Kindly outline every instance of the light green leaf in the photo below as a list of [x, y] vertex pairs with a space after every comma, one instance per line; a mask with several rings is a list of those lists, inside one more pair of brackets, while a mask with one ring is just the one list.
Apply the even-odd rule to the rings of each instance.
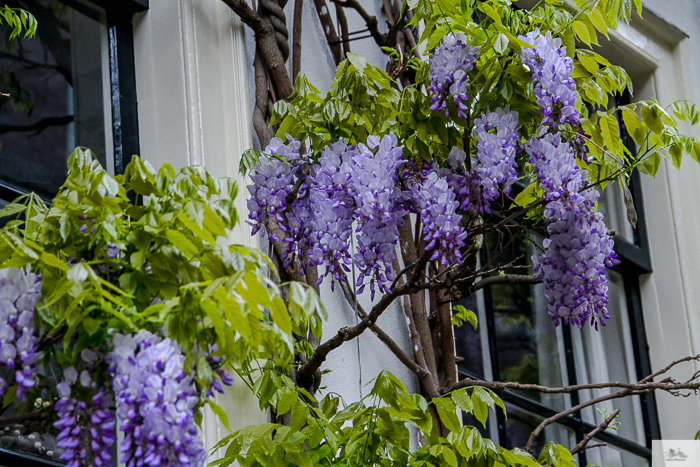
[[171, 243], [176, 247], [187, 257], [191, 259], [199, 254], [199, 250], [195, 246], [182, 232], [175, 230], [169, 230], [166, 232], [166, 236]]
[[350, 62], [355, 68], [359, 73], [364, 73], [367, 66], [367, 62], [365, 58], [357, 54], [349, 52], [347, 53], [347, 57]]
[[210, 399], [207, 400], [207, 401], [213, 413], [217, 415], [225, 428], [230, 432], [232, 431], [229, 425], [229, 420], [227, 415], [223, 409], [220, 406]]
[[432, 401], [437, 409], [440, 419], [450, 431], [455, 432], [461, 430], [461, 425], [457, 416], [456, 407], [450, 399], [444, 398], [437, 398]]
[[67, 278], [71, 281], [75, 283], [80, 283], [85, 281], [88, 277], [88, 271], [85, 265], [81, 263], [77, 263], [71, 267], [67, 274]]
[[508, 46], [509, 40], [505, 34], [501, 32], [495, 37], [494, 44], [494, 50], [500, 54], [503, 54], [506, 50]]
[[637, 114], [634, 110], [628, 110], [626, 109], [621, 111], [624, 123], [630, 135], [637, 145], [641, 146], [644, 144], [645, 132], [644, 126], [641, 120]]

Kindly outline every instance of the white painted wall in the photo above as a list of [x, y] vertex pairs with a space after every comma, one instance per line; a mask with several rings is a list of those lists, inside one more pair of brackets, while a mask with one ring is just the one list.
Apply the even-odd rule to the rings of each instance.
[[[141, 145], [142, 155], [156, 166], [166, 160], [177, 167], [201, 163], [217, 176], [237, 177], [238, 160], [243, 151], [257, 143], [251, 127], [252, 89], [248, 84], [252, 77], [253, 38], [220, 0], [151, 0], [151, 10], [136, 17], [134, 28]], [[656, 179], [644, 178], [643, 192], [654, 272], [642, 280], [644, 314], [653, 368], [660, 368], [674, 359], [700, 352], [700, 250], [697, 237], [700, 232], [700, 168], [688, 158], [679, 173], [664, 161]], [[695, 33], [700, 4], [693, 0], [673, 0], [677, 7], [663, 10], [670, 20], [691, 33], [689, 40], [651, 13], [644, 15], [649, 24], [624, 27], [615, 37], [615, 46], [607, 51], [631, 69], [637, 85], [636, 99], [655, 96], [664, 104], [700, 94], [700, 56], [691, 52], [700, 45], [700, 33]], [[348, 403], [367, 395], [367, 385], [383, 368], [393, 372], [415, 390], [416, 380], [370, 332], [332, 353], [324, 367], [334, 371], [324, 377], [323, 386], [342, 395]], [[311, 0], [304, 1], [303, 70], [318, 89], [328, 89], [335, 69]], [[700, 428], [700, 403], [697, 398], [679, 399], [661, 395], [658, 399], [662, 433], [665, 438], [689, 438]], [[221, 400], [230, 413], [233, 427], [266, 421], [251, 395], [239, 387]], [[356, 324], [355, 312], [324, 285], [322, 295], [330, 316], [323, 329], [327, 336], [338, 328]], [[397, 306], [388, 309], [377, 323], [411, 353], [403, 311]], [[351, 43], [352, 50], [367, 57], [371, 63], [383, 66], [386, 60], [370, 38]], [[214, 420], [208, 417], [204, 432], [210, 445], [223, 433]], [[236, 243], [257, 244], [245, 225], [231, 236]], [[363, 0], [364, 7], [381, 18], [380, 0]], [[364, 29], [360, 17], [349, 11], [350, 31]], [[649, 0], [649, 4], [661, 10], [669, 0]], [[245, 204], [241, 195], [239, 203], [241, 217], [245, 219]], [[285, 11], [291, 18], [293, 6], [292, 0]], [[368, 297], [362, 297], [362, 305], [369, 309]], [[679, 378], [689, 372], [685, 370], [673, 374]]]

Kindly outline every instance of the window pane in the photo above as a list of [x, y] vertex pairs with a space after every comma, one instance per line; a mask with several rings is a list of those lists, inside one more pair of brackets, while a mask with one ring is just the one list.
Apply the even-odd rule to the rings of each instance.
[[[606, 326], [597, 331], [589, 325], [579, 330], [572, 326], [572, 334], [575, 351], [578, 382], [582, 384], [616, 381], [627, 382], [637, 382], [637, 378], [623, 278], [616, 272], [608, 271], [609, 288], [608, 292], [610, 301], [608, 307], [611, 317]], [[616, 434], [643, 445], [646, 443], [644, 431], [641, 404], [638, 395], [599, 404], [598, 408], [606, 409], [610, 412], [618, 408], [622, 411], [617, 419], [622, 423]], [[597, 412], [597, 408], [589, 407], [583, 411], [583, 419], [595, 426], [602, 422], [603, 416]], [[581, 391], [580, 397], [582, 401], [611, 393], [610, 388], [591, 391]]]
[[[507, 418], [506, 423], [507, 448], [511, 449], [517, 447], [524, 449], [531, 434], [544, 419], [536, 415], [506, 401]], [[555, 424], [551, 424], [544, 429], [540, 434], [535, 443], [534, 450], [536, 456], [548, 442], [554, 442], [570, 449], [576, 445], [575, 433], [570, 429], [561, 425]]]
[[21, 191], [33, 190], [46, 197], [52, 197], [65, 180], [67, 157], [76, 146], [84, 146], [93, 150], [102, 164], [107, 168], [112, 151], [107, 30], [103, 12], [74, 1], [68, 5], [52, 0], [12, 0], [7, 5], [29, 9], [36, 17], [40, 25], [35, 39], [7, 41], [8, 29], [4, 28], [5, 34], [0, 49], [0, 89], [11, 97], [0, 97], [0, 183]]
[[[587, 451], [587, 460], [589, 465], [597, 465], [611, 467], [649, 467], [649, 460], [626, 451], [625, 451], [610, 445], [599, 448], [592, 448]], [[599, 444], [603, 442], [594, 438], [589, 445]]]
[[[547, 301], [541, 286], [522, 285], [500, 285], [491, 287], [490, 291], [495, 327], [495, 334], [501, 380], [550, 386], [560, 386], [565, 384], [565, 355], [561, 333], [554, 325], [547, 311]], [[530, 257], [537, 251], [525, 238], [516, 238], [508, 251], [499, 254], [498, 264], [508, 264], [518, 258], [516, 265], [526, 266], [531, 264]], [[556, 410], [566, 410], [569, 397], [563, 394], [542, 394], [538, 392], [520, 392], [525, 396]], [[497, 251], [496, 239], [491, 237], [487, 243], [488, 251]], [[527, 270], [519, 269], [511, 272], [524, 274]]]
[[606, 224], [610, 230], [613, 230], [615, 234], [620, 236], [631, 243], [635, 243], [634, 233], [631, 225], [627, 220], [627, 214], [622, 191], [617, 183], [612, 183], [607, 186], [599, 200], [598, 205], [598, 211], [603, 213]]
[[479, 312], [477, 296], [476, 294], [467, 298], [457, 301], [455, 305], [460, 305], [476, 313], [478, 317], [478, 326], [476, 330], [468, 321], [458, 327], [454, 326], [455, 337], [456, 355], [462, 359], [458, 365], [459, 370], [483, 379], [486, 378], [484, 360], [483, 348], [487, 346], [483, 342], [486, 333], [482, 332], [486, 325]]

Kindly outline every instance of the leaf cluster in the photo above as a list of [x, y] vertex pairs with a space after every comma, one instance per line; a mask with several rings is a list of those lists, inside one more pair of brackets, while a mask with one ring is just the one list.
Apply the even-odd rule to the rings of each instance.
[[[528, 454], [517, 449], [507, 450], [484, 438], [476, 427], [461, 425], [458, 415], [459, 411], [471, 413], [485, 426], [489, 412], [497, 406], [506, 411], [501, 399], [488, 389], [479, 387], [462, 389], [429, 402], [417, 394], [410, 394], [402, 382], [389, 372], [383, 372], [376, 378], [368, 395], [358, 402], [346, 405], [336, 394], [328, 394], [320, 400], [294, 385], [289, 378], [276, 372], [271, 365], [267, 365], [252, 387], [259, 399], [262, 409], [272, 408], [279, 417], [289, 412], [292, 418], [289, 426], [273, 423], [247, 427], [224, 438], [217, 444], [216, 449], [225, 449], [225, 456], [211, 465], [227, 466], [237, 462], [242, 466], [356, 466], [427, 466], [431, 465], [466, 466], [517, 466], [568, 465], [562, 461], [572, 457], [564, 447], [552, 445], [552, 453], [538, 461]], [[446, 437], [439, 437], [430, 410], [437, 410], [442, 421], [452, 432]], [[409, 442], [411, 430], [418, 430], [426, 442], [417, 448], [411, 449]]]
[[34, 37], [38, 24], [36, 19], [32, 14], [25, 10], [17, 8], [10, 8], [7, 4], [0, 9], [0, 27], [6, 27], [10, 29], [10, 34], [8, 39], [11, 40], [17, 37], [24, 31], [24, 38], [29, 38]]
[[186, 167], [178, 173], [167, 163], [157, 173], [149, 163], [135, 156], [122, 175], [112, 176], [103, 169], [88, 150], [79, 148], [70, 157], [67, 181], [49, 207], [34, 194], [24, 196], [0, 210], [0, 217], [13, 217], [0, 232], [0, 267], [30, 267], [42, 276], [42, 298], [37, 306], [36, 321], [44, 331], [43, 343], [67, 366], [75, 364], [82, 349], [108, 349], [111, 336], [117, 332], [132, 333], [142, 329], [160, 333], [177, 341], [188, 357], [187, 368], [193, 370], [201, 387], [209, 387], [213, 370], [204, 354], [212, 349], [227, 363], [237, 364], [246, 358], [276, 358], [282, 364], [288, 361], [294, 350], [292, 332], [305, 335], [310, 318], [323, 309], [314, 290], [300, 284], [292, 284], [289, 308], [283, 301], [279, 284], [268, 276], [274, 270], [267, 257], [256, 249], [230, 243], [231, 230], [239, 219], [233, 201], [238, 191], [234, 180], [213, 178], [203, 167]]

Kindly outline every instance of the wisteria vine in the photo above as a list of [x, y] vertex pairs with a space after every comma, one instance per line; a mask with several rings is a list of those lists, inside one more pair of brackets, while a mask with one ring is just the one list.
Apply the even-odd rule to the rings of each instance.
[[[472, 138], [474, 158], [465, 151], [454, 147], [443, 162], [419, 162], [404, 158], [403, 150], [393, 133], [380, 139], [370, 135], [366, 144], [350, 145], [342, 140], [327, 145], [317, 158], [298, 155], [299, 142], [290, 137], [286, 144], [277, 138], [265, 149], [248, 188], [253, 197], [249, 200], [250, 220], [255, 230], [268, 227], [272, 218], [286, 234], [284, 259], [288, 264], [297, 257], [303, 265], [323, 266], [318, 283], [330, 275], [332, 289], [336, 280], [345, 282], [353, 267], [357, 269], [356, 293], [362, 293], [368, 283], [373, 299], [376, 291], [392, 293], [386, 285], [393, 280], [391, 269], [399, 236], [398, 229], [414, 213], [421, 226], [422, 242], [431, 259], [445, 265], [461, 261], [467, 235], [466, 220], [491, 213], [492, 203], [505, 201], [519, 175], [517, 159], [531, 164], [545, 194], [544, 222], [549, 236], [545, 241], [545, 253], [533, 257], [535, 272], [544, 283], [550, 312], [557, 326], [561, 321], [581, 326], [588, 321], [597, 328], [608, 320], [606, 268], [616, 263], [612, 240], [600, 214], [594, 210], [599, 195], [595, 189], [584, 189], [588, 174], [577, 166], [577, 160], [587, 162], [587, 148], [581, 137], [563, 138], [558, 126], [577, 127], [580, 123], [576, 85], [572, 78], [573, 64], [559, 38], [536, 31], [519, 38], [533, 46], [518, 53], [534, 82], [534, 92], [542, 117], [535, 138], [523, 141], [518, 112], [501, 108], [484, 112], [474, 120]], [[431, 54], [429, 72], [431, 109], [449, 116], [447, 102], [452, 101], [460, 118], [466, 118], [469, 76], [477, 61], [479, 50], [462, 34], [448, 34]], [[308, 259], [303, 258], [303, 250], [308, 249]], [[294, 196], [293, 185], [300, 187]]]

